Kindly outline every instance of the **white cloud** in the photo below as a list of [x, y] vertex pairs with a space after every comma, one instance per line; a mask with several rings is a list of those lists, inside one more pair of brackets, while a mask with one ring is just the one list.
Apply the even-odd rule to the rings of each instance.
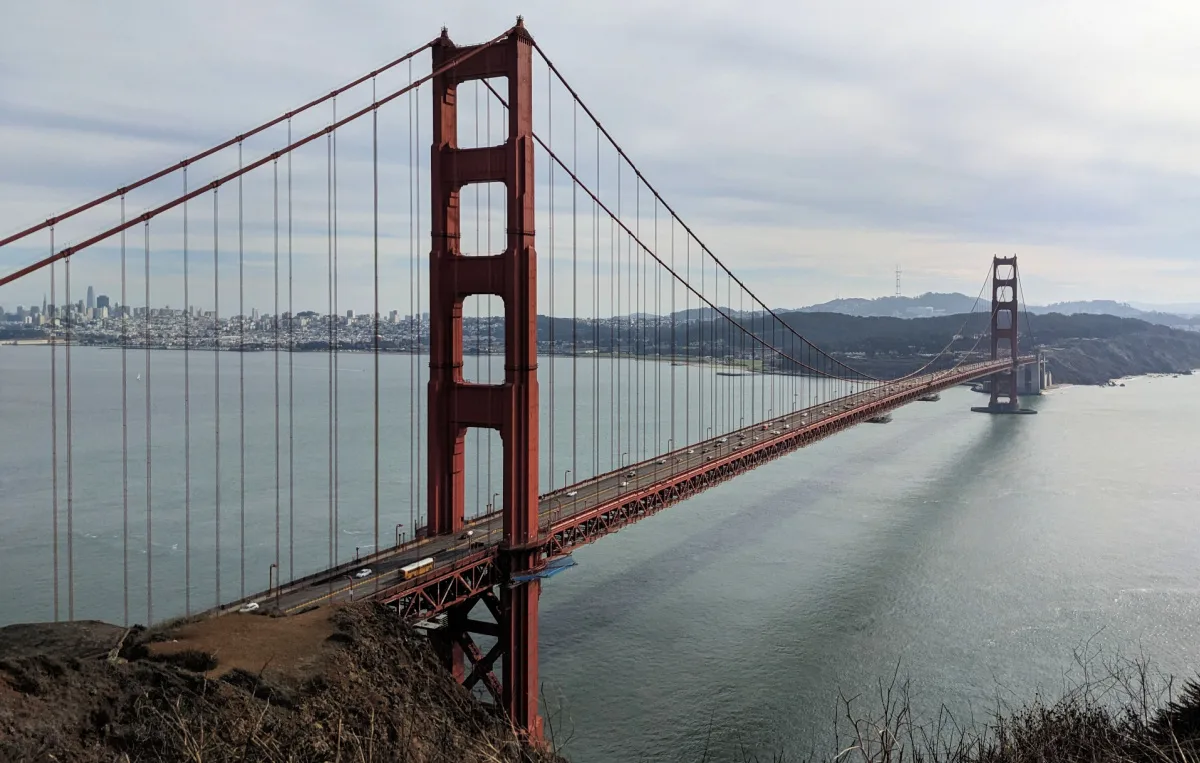
[[[1192, 97], [1200, 7], [1168, 2], [946, 3], [923, 0], [901, 4], [856, 0], [841, 4], [613, 2], [597, 7], [544, 2], [521, 3], [529, 28], [584, 98], [689, 224], [770, 304], [795, 305], [831, 297], [890, 293], [895, 263], [905, 267], [905, 291], [977, 289], [992, 253], [1018, 253], [1031, 301], [1095, 297], [1157, 301], [1190, 300], [1200, 284], [1196, 190], [1200, 172], [1200, 103]], [[102, 4], [51, 0], [8, 8], [0, 39], [0, 232], [10, 232], [172, 162], [306, 101], [436, 36], [444, 23], [458, 43], [483, 41], [511, 24], [518, 10], [514, 4], [481, 1], [434, 5], [374, 2], [334, 5], [308, 0], [246, 4], [223, 0], [189, 6], [126, 0]], [[359, 240], [370, 226], [369, 122], [339, 137], [339, 215], [348, 232], [340, 303], [363, 311], [368, 305], [371, 242]], [[407, 300], [409, 105], [400, 100], [381, 112], [383, 217], [401, 257], [383, 290], [384, 307]], [[303, 216], [316, 278], [323, 278], [324, 147], [319, 141], [296, 158], [296, 216]], [[256, 275], [271, 251], [269, 182], [258, 178], [250, 205]], [[39, 302], [47, 278], [0, 288], [0, 304]], [[555, 92], [554, 149], [572, 153], [565, 93]], [[192, 170], [194, 183], [236, 167], [236, 155], [228, 152]], [[117, 216], [111, 205], [58, 236], [71, 241]], [[46, 242], [0, 253], [0, 272], [29, 260]], [[79, 272], [112, 284], [111, 256], [99, 255]], [[131, 200], [131, 209], [145, 209], [178, 189], [172, 184]], [[428, 162], [428, 92], [418, 102], [424, 124], [416, 158]], [[247, 157], [261, 155], [284, 139], [280, 129], [247, 146]], [[292, 125], [296, 136], [325, 124], [331, 114], [325, 109]], [[563, 250], [564, 194], [556, 194], [556, 255]], [[594, 133], [579, 133], [584, 175], [594, 153]], [[377, 83], [383, 93], [407, 80], [407, 66]], [[338, 100], [343, 116], [370, 96], [361, 92]], [[542, 214], [539, 250], [548, 256], [548, 219]], [[311, 300], [324, 295], [323, 281], [311, 285]], [[428, 71], [427, 56], [413, 70]]]

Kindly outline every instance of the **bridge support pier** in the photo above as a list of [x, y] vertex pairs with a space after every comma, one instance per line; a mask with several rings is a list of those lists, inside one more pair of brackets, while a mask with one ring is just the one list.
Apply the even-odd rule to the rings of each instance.
[[996, 414], [1034, 414], [1036, 410], [1021, 408], [1018, 396], [1018, 365], [1019, 361], [1018, 342], [1018, 279], [1019, 279], [1016, 255], [1009, 257], [993, 257], [992, 304], [990, 324], [992, 361], [1001, 359], [1000, 351], [1001, 345], [1007, 345], [1011, 366], [1007, 370], [993, 374], [989, 379], [990, 398], [989, 405], [973, 407], [971, 411]]
[[[430, 331], [428, 535], [457, 534], [463, 526], [465, 497], [463, 462], [465, 434], [469, 427], [488, 427], [500, 431], [503, 453], [501, 568], [508, 578], [535, 570], [541, 563], [538, 515], [538, 414], [534, 148], [532, 104], [532, 39], [519, 21], [504, 39], [484, 46], [456, 46], [444, 31], [432, 47], [433, 69], [450, 68], [433, 78], [433, 139], [431, 165], [432, 248], [430, 258]], [[532, 739], [541, 739], [541, 719], [538, 712], [538, 604], [540, 585], [537, 581], [502, 586], [500, 596], [486, 599], [496, 620], [499, 651], [494, 655], [474, 655], [465, 625], [472, 601], [459, 605], [467, 608], [450, 629], [452, 638], [443, 645], [443, 657], [458, 677], [463, 675], [464, 657], [477, 666], [502, 661], [503, 682], [500, 700], [512, 723]], [[463, 381], [463, 300], [471, 295], [499, 295], [504, 309], [505, 376], [501, 384], [485, 385]], [[458, 147], [456, 92], [459, 83], [490, 78], [507, 78], [508, 136], [502, 145], [464, 149]], [[461, 253], [460, 192], [466, 184], [503, 182], [506, 188], [507, 242], [502, 253], [466, 257]]]

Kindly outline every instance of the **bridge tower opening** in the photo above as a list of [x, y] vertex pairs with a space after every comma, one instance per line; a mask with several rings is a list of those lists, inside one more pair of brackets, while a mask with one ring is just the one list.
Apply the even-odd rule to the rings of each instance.
[[[537, 335], [532, 68], [533, 42], [520, 20], [504, 39], [488, 45], [456, 46], [444, 30], [432, 49], [434, 71], [449, 67], [432, 79], [433, 135], [431, 162], [432, 245], [430, 261], [430, 341], [428, 502], [427, 535], [459, 534], [463, 526], [465, 497], [464, 458], [466, 432], [470, 426], [498, 429], [503, 449], [501, 502], [503, 523], [500, 566], [506, 580], [494, 591], [462, 602], [447, 612], [446, 625], [437, 638], [443, 658], [453, 673], [469, 687], [482, 679], [516, 726], [534, 739], [541, 739], [541, 721], [538, 711], [538, 606], [540, 582], [511, 583], [512, 578], [536, 569], [541, 560], [538, 519], [539, 422], [538, 418]], [[463, 378], [463, 300], [474, 295], [497, 295], [503, 302], [505, 349], [504, 379], [498, 384], [471, 383]], [[470, 80], [507, 79], [508, 127], [506, 140], [498, 145], [460, 149], [458, 141], [457, 86]], [[465, 186], [478, 183], [503, 183], [506, 212], [506, 240], [503, 252], [464, 256], [461, 246], [460, 194]], [[496, 621], [494, 625], [467, 617], [475, 604], [484, 603]], [[474, 644], [468, 631], [496, 638], [496, 645], [485, 655]], [[502, 662], [502, 683], [491, 672], [497, 658]]]

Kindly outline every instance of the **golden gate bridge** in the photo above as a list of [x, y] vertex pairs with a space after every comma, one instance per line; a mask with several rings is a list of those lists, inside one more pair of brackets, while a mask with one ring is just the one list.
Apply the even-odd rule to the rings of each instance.
[[[50, 340], [45, 399], [30, 402], [49, 447], [34, 456], [45, 506], [39, 540], [54, 559], [45, 605], [55, 620], [76, 618], [76, 588], [82, 574], [121, 587], [125, 622], [142, 617], [130, 595], [144, 591], [146, 623], [162, 613], [225, 616], [251, 609], [291, 613], [352, 598], [377, 600], [425, 628], [448, 669], [467, 687], [482, 685], [517, 727], [538, 738], [538, 600], [542, 579], [560, 569], [571, 551], [818, 440], [955, 385], [990, 379], [989, 412], [1018, 412], [1017, 368], [1035, 360], [1019, 331], [1020, 285], [1015, 257], [993, 259], [978, 304], [989, 311], [986, 331], [948, 336], [944, 349], [897, 379], [876, 378], [813, 344], [755, 294], [661, 195], [520, 22], [483, 44], [458, 46], [447, 33], [313, 101], [159, 171], [0, 239], [0, 289], [47, 290], [50, 302], [28, 322]], [[76, 517], [108, 489], [120, 499], [121, 555], [85, 563], [76, 557]], [[72, 352], [104, 340], [120, 350], [120, 406], [80, 410], [79, 384], [96, 384], [94, 373], [72, 368]], [[72, 302], [71, 270], [89, 257], [120, 277], [120, 298], [110, 310]], [[296, 404], [296, 350], [315, 344], [325, 352], [326, 403]], [[351, 503], [342, 478], [346, 437], [371, 440], [371, 498]], [[343, 400], [340, 357], [351, 349], [371, 353], [372, 397]], [[271, 422], [247, 431], [246, 351], [272, 352], [269, 396], [251, 396], [249, 410]], [[381, 396], [381, 354], [408, 353], [407, 399]], [[78, 446], [81, 419], [101, 420], [120, 430], [120, 454]], [[325, 478], [327, 522], [297, 521], [297, 504], [314, 500], [296, 480]], [[338, 538], [349, 517], [369, 518], [373, 542], [351, 555]], [[364, 323], [339, 309], [366, 272], [373, 308]], [[182, 519], [182, 561], [156, 551], [154, 530]], [[325, 430], [319, 460], [295, 436], [298, 421]], [[295, 287], [325, 297], [325, 314], [295, 312]], [[183, 371], [157, 388], [167, 346], [183, 353]], [[409, 297], [406, 317], [382, 315], [380, 290]], [[156, 577], [181, 575], [181, 595], [155, 602]], [[80, 481], [90, 458], [108, 475], [103, 487]], [[265, 589], [248, 582], [246, 565], [269, 568]], [[388, 453], [402, 440], [408, 447], [407, 474]], [[163, 292], [182, 298], [183, 310], [154, 307]], [[270, 314], [246, 314], [247, 287], [255, 304], [270, 301]], [[269, 535], [269, 544], [247, 544], [248, 529]], [[342, 423], [359, 413], [372, 431]], [[426, 52], [430, 68], [413, 73]]]

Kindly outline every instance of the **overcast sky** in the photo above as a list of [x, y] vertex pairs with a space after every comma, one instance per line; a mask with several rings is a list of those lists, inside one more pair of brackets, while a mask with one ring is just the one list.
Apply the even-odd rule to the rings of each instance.
[[[1034, 304], [1089, 297], [1156, 302], [1200, 301], [1200, 46], [1200, 5], [1182, 2], [857, 2], [540, 2], [280, 1], [184, 3], [44, 0], [7, 4], [0, 39], [0, 235], [18, 229], [196, 152], [329, 90], [436, 36], [443, 24], [460, 44], [491, 38], [524, 13], [527, 27], [664, 196], [712, 249], [773, 306], [796, 306], [840, 297], [892, 294], [896, 264], [903, 266], [903, 292], [977, 291], [991, 254], [1019, 254], [1028, 298]], [[341, 304], [364, 311], [371, 277], [365, 248], [346, 241]], [[91, 264], [77, 259], [76, 295], [93, 279], [110, 292], [113, 260], [100, 253]], [[0, 305], [39, 302], [49, 278], [0, 289]], [[345, 226], [362, 232], [370, 194], [345, 191]], [[384, 159], [387, 180], [407, 187], [407, 146], [398, 145]], [[409, 290], [406, 259], [384, 288], [384, 309]], [[31, 261], [33, 248], [0, 250], [0, 272]], [[387, 197], [392, 223], [407, 215], [407, 196]], [[271, 234], [262, 228], [251, 245], [259, 268]], [[343, 139], [348, 163], [367, 142], [361, 133]], [[194, 180], [207, 180], [232, 166], [229, 156]], [[320, 186], [324, 148], [309, 166]], [[323, 206], [304, 210], [323, 231]], [[397, 104], [396, 124], [406, 124], [408, 105]], [[269, 301], [255, 288], [253, 304], [269, 310]], [[398, 224], [392, 233], [406, 247], [407, 227]], [[539, 222], [539, 250], [549, 248]], [[212, 227], [198, 210], [194, 225]]]

